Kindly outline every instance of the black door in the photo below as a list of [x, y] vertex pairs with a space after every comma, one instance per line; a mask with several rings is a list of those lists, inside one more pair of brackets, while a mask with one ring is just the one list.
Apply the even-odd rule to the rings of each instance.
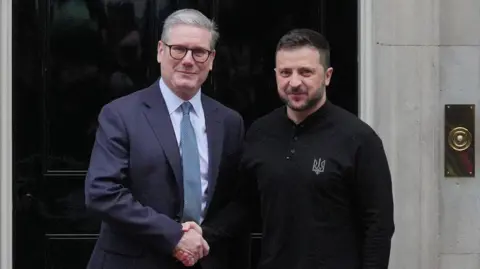
[[[14, 110], [14, 240], [15, 269], [43, 268], [68, 269], [85, 268], [99, 228], [99, 222], [84, 210], [83, 183], [96, 128], [96, 117], [102, 105], [113, 99], [138, 90], [153, 83], [159, 77], [159, 68], [156, 62], [156, 44], [161, 33], [162, 21], [175, 10], [187, 7], [198, 9], [216, 20], [219, 26], [220, 36], [214, 68], [204, 88], [204, 92], [238, 111], [244, 116], [247, 127], [255, 119], [280, 105], [276, 92], [273, 69], [275, 46], [281, 35], [292, 28], [303, 27], [313, 28], [325, 34], [332, 45], [332, 63], [335, 69], [332, 84], [328, 91], [329, 99], [353, 112], [357, 113], [357, 7], [355, 2], [316, 0], [281, 1], [225, 0], [218, 1], [112, 0], [19, 0], [13, 2], [13, 64], [14, 86], [13, 90]], [[260, 233], [253, 233], [252, 255], [254, 264], [258, 255]]]

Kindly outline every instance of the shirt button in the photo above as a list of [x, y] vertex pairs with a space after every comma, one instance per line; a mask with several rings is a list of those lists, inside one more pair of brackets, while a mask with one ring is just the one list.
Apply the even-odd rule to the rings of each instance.
[[286, 159], [289, 160], [290, 160], [290, 156], [287, 156]]
[[297, 141], [298, 139], [298, 137], [296, 136], [294, 136], [294, 140]]
[[295, 153], [295, 149], [291, 149], [290, 151], [293, 155]]

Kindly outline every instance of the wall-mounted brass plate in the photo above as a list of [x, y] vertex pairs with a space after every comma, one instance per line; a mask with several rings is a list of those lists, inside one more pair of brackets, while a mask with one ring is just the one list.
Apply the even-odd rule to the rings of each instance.
[[472, 105], [445, 105], [445, 177], [475, 177], [475, 132], [474, 134], [475, 126], [475, 105], [471, 104]]

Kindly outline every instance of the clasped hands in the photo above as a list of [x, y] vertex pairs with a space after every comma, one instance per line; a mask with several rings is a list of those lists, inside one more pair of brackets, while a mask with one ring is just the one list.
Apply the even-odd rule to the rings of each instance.
[[208, 243], [204, 240], [202, 234], [202, 230], [200, 226], [194, 222], [186, 222], [182, 224], [182, 229], [184, 233], [182, 237], [177, 245], [174, 250], [173, 254], [175, 258], [183, 263], [184, 265], [189, 267], [194, 265], [197, 261], [204, 257], [208, 255], [209, 251], [209, 247]]

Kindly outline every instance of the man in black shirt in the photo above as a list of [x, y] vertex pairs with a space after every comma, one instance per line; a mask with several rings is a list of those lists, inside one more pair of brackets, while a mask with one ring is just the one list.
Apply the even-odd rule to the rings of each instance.
[[276, 77], [279, 95], [286, 105], [257, 120], [248, 131], [240, 168], [245, 178], [239, 201], [230, 206], [214, 226], [204, 229], [218, 237], [231, 235], [241, 228], [246, 213], [260, 207], [263, 237], [259, 269], [384, 269], [388, 267], [392, 235], [394, 230], [391, 176], [381, 140], [371, 128], [355, 116], [328, 101], [325, 92], [334, 70], [329, 66], [329, 46], [327, 40], [317, 32], [299, 28], [288, 33], [278, 43], [276, 55]]

